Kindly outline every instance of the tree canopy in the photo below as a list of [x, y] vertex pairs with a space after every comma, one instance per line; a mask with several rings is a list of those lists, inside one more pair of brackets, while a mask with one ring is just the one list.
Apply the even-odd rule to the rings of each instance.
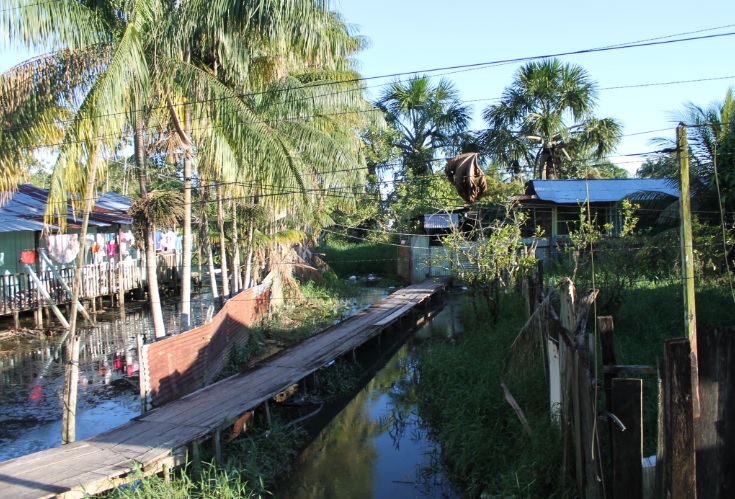
[[511, 173], [518, 174], [524, 171], [530, 172], [534, 178], [574, 178], [585, 174], [585, 169], [614, 150], [621, 138], [621, 125], [614, 118], [598, 118], [594, 115], [597, 99], [597, 87], [583, 68], [554, 59], [528, 62], [518, 70], [511, 85], [504, 90], [500, 103], [488, 106], [482, 114], [489, 128], [480, 134], [480, 141], [485, 151], [498, 163], [506, 166]]

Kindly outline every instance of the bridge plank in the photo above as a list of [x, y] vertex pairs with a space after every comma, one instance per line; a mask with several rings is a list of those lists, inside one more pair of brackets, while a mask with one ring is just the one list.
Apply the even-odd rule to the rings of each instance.
[[284, 350], [245, 372], [214, 384], [153, 410], [118, 427], [82, 441], [36, 453], [0, 463], [0, 489], [3, 497], [24, 498], [51, 497], [61, 494], [67, 497], [83, 497], [85, 493], [96, 493], [109, 489], [139, 468], [156, 470], [161, 462], [183, 446], [231, 423], [238, 417], [261, 404], [291, 384], [300, 380], [379, 334], [382, 325], [396, 319], [441, 290], [446, 283], [427, 281], [398, 291], [367, 309], [293, 347]]

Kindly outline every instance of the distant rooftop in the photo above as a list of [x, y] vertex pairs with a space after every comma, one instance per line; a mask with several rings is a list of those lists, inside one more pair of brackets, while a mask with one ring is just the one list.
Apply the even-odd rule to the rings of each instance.
[[571, 204], [585, 202], [589, 197], [589, 202], [618, 202], [635, 194], [647, 192], [652, 192], [679, 197], [679, 190], [671, 180], [645, 178], [647, 179], [590, 179], [568, 180], [532, 180], [526, 183], [525, 195], [519, 198], [525, 200], [534, 199], [562, 204]]
[[[19, 184], [16, 191], [6, 203], [0, 205], [0, 232], [58, 230], [58, 226], [45, 224], [43, 219], [48, 195], [48, 190], [29, 184]], [[130, 218], [126, 213], [131, 205], [130, 198], [114, 193], [107, 193], [100, 195], [91, 215], [89, 222], [90, 226], [108, 226], [112, 224], [131, 224]], [[77, 228], [81, 222], [80, 214], [74, 217], [69, 206], [67, 214], [67, 223], [69, 228]]]

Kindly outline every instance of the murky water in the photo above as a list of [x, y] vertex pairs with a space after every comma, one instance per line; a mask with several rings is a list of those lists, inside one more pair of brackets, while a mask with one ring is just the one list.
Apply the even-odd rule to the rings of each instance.
[[[10, 459], [56, 446], [61, 444], [62, 399], [64, 387], [65, 336], [62, 329], [50, 329], [43, 333], [29, 331], [20, 335], [4, 335], [0, 340], [0, 461]], [[127, 303], [122, 317], [118, 309], [111, 309], [96, 316], [97, 327], [87, 327], [80, 316], [81, 349], [79, 366], [80, 373], [77, 414], [77, 440], [85, 439], [124, 423], [140, 414], [136, 335], [141, 334], [145, 338], [154, 335], [150, 312], [139, 303]], [[353, 315], [389, 294], [389, 290], [367, 287], [362, 294], [345, 302], [340, 309], [342, 317]], [[203, 324], [209, 305], [215, 303], [209, 293], [193, 297], [192, 310], [192, 327]], [[180, 331], [180, 317], [177, 303], [173, 301], [164, 305], [164, 317], [167, 332]], [[0, 331], [12, 329], [12, 321], [0, 324]]]
[[[0, 341], [0, 461], [10, 459], [56, 446], [61, 444], [62, 399], [64, 387], [65, 334], [63, 330], [50, 328], [43, 332], [26, 331], [19, 335], [5, 335]], [[77, 440], [90, 437], [124, 423], [140, 414], [136, 336], [150, 337], [153, 333], [150, 313], [138, 303], [128, 303], [125, 308], [125, 315], [121, 316], [118, 309], [111, 309], [96, 316], [96, 327], [89, 327], [79, 318], [81, 342], [77, 416]], [[211, 295], [201, 295], [192, 307], [192, 325], [201, 324], [211, 301]], [[170, 302], [163, 307], [167, 331], [179, 331], [180, 319], [176, 303]], [[1, 329], [10, 329], [13, 325], [5, 323]]]
[[458, 497], [443, 479], [436, 464], [438, 451], [416, 409], [414, 391], [418, 382], [415, 350], [422, 340], [433, 335], [455, 336], [458, 332], [459, 324], [455, 317], [453, 307], [450, 303], [430, 322], [421, 328], [409, 339], [321, 432], [300, 457], [298, 467], [274, 495], [279, 498], [294, 499], [367, 498]]

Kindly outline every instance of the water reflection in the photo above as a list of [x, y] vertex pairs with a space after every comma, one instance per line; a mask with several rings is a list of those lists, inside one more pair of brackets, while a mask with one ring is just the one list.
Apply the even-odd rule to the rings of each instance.
[[[62, 398], [64, 387], [64, 360], [66, 356], [66, 335], [63, 330], [49, 330], [39, 333], [25, 331], [18, 335], [7, 336], [0, 343], [0, 461], [61, 445]], [[138, 378], [137, 334], [149, 339], [154, 335], [150, 312], [139, 303], [126, 304], [124, 316], [116, 308], [96, 315], [96, 326], [90, 327], [79, 318], [81, 345], [80, 351], [77, 420], [77, 440], [84, 439], [120, 425], [140, 414]], [[179, 331], [180, 319], [177, 302], [164, 304], [164, 315], [167, 331]], [[212, 300], [210, 295], [201, 295], [192, 308], [192, 322], [200, 325]]]
[[[49, 330], [39, 333], [28, 330], [24, 333], [7, 335], [0, 339], [0, 462], [61, 444], [62, 399], [64, 387], [65, 334], [63, 330]], [[153, 337], [153, 326], [149, 311], [141, 303], [128, 303], [122, 315], [116, 308], [96, 315], [96, 327], [89, 327], [79, 318], [81, 342], [77, 416], [77, 440], [88, 438], [124, 423], [140, 414], [138, 378], [137, 334], [148, 340]], [[340, 307], [341, 315], [347, 317], [367, 307], [389, 294], [385, 289], [371, 288], [359, 296], [347, 301]], [[216, 313], [220, 303], [205, 293], [195, 297], [192, 303], [191, 318], [192, 327], [200, 325], [206, 320], [208, 308], [213, 305]], [[163, 310], [166, 329], [169, 333], [180, 331], [179, 303], [172, 301], [164, 304]], [[7, 322], [0, 330], [10, 330], [13, 326]]]
[[297, 468], [274, 496], [281, 498], [314, 498], [457, 497], [437, 473], [427, 473], [427, 470], [438, 469], [434, 462], [439, 452], [417, 412], [415, 394], [418, 378], [416, 349], [422, 340], [432, 335], [455, 336], [459, 327], [451, 303], [402, 346], [366, 385], [326, 427], [300, 456]]

